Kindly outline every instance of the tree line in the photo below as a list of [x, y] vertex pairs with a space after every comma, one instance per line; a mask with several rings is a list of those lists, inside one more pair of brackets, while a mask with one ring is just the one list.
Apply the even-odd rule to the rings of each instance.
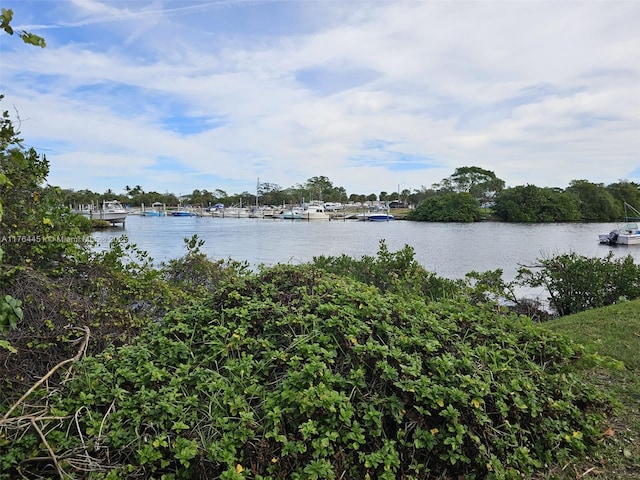
[[613, 184], [594, 183], [583, 179], [571, 181], [567, 188], [541, 187], [530, 184], [506, 188], [503, 181], [495, 176], [493, 172], [476, 167], [463, 167], [457, 169], [451, 177], [445, 179], [428, 190], [424, 190], [425, 197], [408, 216], [408, 219], [419, 221], [470, 222], [482, 220], [490, 217], [501, 221], [525, 223], [568, 222], [605, 222], [621, 220], [625, 213], [624, 206], [625, 202], [640, 211], [640, 185], [626, 180], [621, 180]]
[[103, 193], [94, 192], [88, 189], [76, 190], [63, 188], [62, 193], [65, 203], [69, 205], [84, 205], [114, 199], [132, 206], [148, 205], [157, 202], [167, 205], [177, 205], [184, 203], [206, 207], [221, 203], [227, 206], [236, 205], [270, 205], [297, 204], [316, 200], [328, 202], [353, 203], [400, 201], [405, 204], [418, 200], [417, 193], [407, 189], [397, 193], [390, 193], [383, 191], [379, 193], [359, 194], [348, 194], [344, 187], [335, 185], [327, 176], [314, 176], [301, 183], [286, 188], [274, 183], [258, 181], [254, 192], [244, 191], [240, 193], [231, 193], [219, 188], [211, 190], [205, 189], [195, 189], [189, 194], [179, 196], [174, 193], [162, 193], [155, 191], [146, 191], [139, 184], [133, 187], [126, 185], [120, 194], [110, 188]]
[[101, 194], [86, 189], [80, 190], [64, 189], [60, 191], [60, 197], [66, 205], [74, 206], [100, 203], [104, 200], [116, 199], [131, 206], [150, 205], [157, 202], [170, 206], [186, 204], [208, 207], [218, 204], [230, 205], [282, 205], [297, 204], [314, 200], [361, 204], [379, 202], [387, 204], [393, 201], [411, 208], [408, 219], [418, 221], [463, 222], [481, 221], [489, 216], [501, 221], [529, 223], [544, 222], [600, 222], [617, 221], [623, 217], [625, 202], [640, 210], [640, 184], [624, 180], [610, 184], [596, 183], [583, 179], [571, 181], [567, 188], [541, 187], [530, 184], [505, 188], [505, 182], [489, 170], [472, 166], [456, 168], [453, 174], [428, 188], [423, 186], [412, 190], [406, 189], [390, 193], [382, 190], [379, 194], [348, 194], [343, 186], [335, 186], [327, 176], [314, 176], [302, 183], [285, 188], [273, 183], [257, 181], [256, 192], [228, 193], [221, 189], [196, 189], [188, 195], [178, 196], [173, 193], [162, 193], [155, 191], [146, 191], [139, 184], [131, 188], [128, 184], [120, 194], [110, 189]]

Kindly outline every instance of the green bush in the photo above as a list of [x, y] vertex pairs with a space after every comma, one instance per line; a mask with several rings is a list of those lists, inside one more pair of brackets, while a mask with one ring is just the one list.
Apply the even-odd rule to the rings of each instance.
[[[211, 261], [197, 250], [197, 237], [185, 241], [189, 250], [186, 255], [156, 269], [151, 257], [122, 235], [111, 242], [107, 250], [87, 254], [85, 261], [68, 259], [56, 273], [25, 267], [0, 266], [0, 332], [4, 337], [0, 343], [0, 404], [9, 404], [45, 374], [54, 365], [76, 355], [78, 339], [82, 339], [84, 326], [89, 327], [91, 333], [86, 354], [100, 353], [110, 344], [122, 345], [139, 334], [140, 329], [151, 322], [158, 322], [169, 311], [204, 297], [220, 283], [242, 275], [247, 266], [241, 262]], [[55, 388], [61, 379], [56, 375], [48, 380], [49, 388]]]
[[520, 267], [516, 281], [522, 284], [534, 287], [544, 287], [549, 294], [550, 306], [561, 316], [613, 304], [622, 299], [631, 299], [640, 298], [640, 265], [635, 264], [632, 256], [614, 258], [612, 251], [605, 258], [591, 258], [571, 253], [540, 260], [534, 268]]
[[459, 193], [446, 193], [427, 198], [406, 216], [408, 220], [435, 222], [473, 222], [481, 219], [478, 200], [469, 193], [465, 192]]
[[347, 255], [333, 256], [319, 256], [313, 258], [312, 265], [325, 271], [340, 276], [347, 276], [355, 280], [378, 287], [382, 292], [388, 292], [407, 295], [416, 294], [431, 300], [453, 296], [461, 292], [461, 285], [457, 282], [443, 278], [425, 270], [415, 259], [413, 247], [406, 245], [397, 252], [390, 252], [384, 239], [379, 242], [379, 249], [375, 257], [366, 255], [356, 259]]
[[231, 259], [227, 260], [212, 260], [199, 250], [204, 245], [204, 241], [193, 234], [192, 238], [184, 238], [186, 254], [176, 259], [172, 259], [162, 265], [161, 270], [163, 277], [172, 288], [176, 288], [183, 292], [199, 297], [217, 289], [219, 285], [225, 281], [245, 275], [250, 270], [247, 262], [236, 261]]
[[51, 456], [34, 429], [0, 431], [0, 479], [20, 473], [34, 476], [59, 470], [80, 478], [90, 478], [353, 479], [422, 479], [466, 475], [470, 478], [521, 478], [565, 457], [582, 453], [598, 439], [602, 396], [570, 374], [571, 359], [579, 353], [565, 338], [537, 330], [526, 320], [497, 313], [494, 306], [472, 306], [464, 298], [425, 303], [421, 297], [380, 292], [377, 288], [306, 265], [273, 267], [228, 283], [198, 305], [171, 313], [148, 329], [136, 342], [82, 361], [65, 391], [49, 396], [50, 418], [38, 424], [57, 460], [57, 465], [45, 460]]

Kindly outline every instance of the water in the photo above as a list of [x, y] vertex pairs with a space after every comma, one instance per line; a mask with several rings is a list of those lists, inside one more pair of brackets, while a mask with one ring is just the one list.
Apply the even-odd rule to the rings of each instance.
[[201, 250], [213, 259], [230, 258], [249, 262], [250, 266], [308, 262], [315, 256], [336, 256], [345, 254], [358, 258], [364, 255], [376, 256], [380, 240], [384, 239], [390, 251], [396, 251], [407, 245], [414, 247], [416, 260], [429, 271], [446, 278], [462, 278], [473, 269], [480, 272], [501, 268], [505, 282], [513, 280], [520, 265], [532, 265], [539, 259], [572, 252], [589, 257], [605, 257], [611, 250], [617, 258], [630, 254], [640, 263], [640, 246], [606, 246], [598, 243], [598, 234], [610, 232], [612, 224], [536, 224], [528, 225], [493, 222], [471, 223], [428, 223], [401, 221], [382, 222], [336, 221], [300, 221], [265, 219], [198, 217], [145, 217], [130, 214], [124, 228], [117, 227], [93, 233], [100, 246], [106, 246], [112, 238], [126, 234], [132, 243], [149, 252], [157, 263], [186, 254], [183, 239], [195, 234], [206, 243]]

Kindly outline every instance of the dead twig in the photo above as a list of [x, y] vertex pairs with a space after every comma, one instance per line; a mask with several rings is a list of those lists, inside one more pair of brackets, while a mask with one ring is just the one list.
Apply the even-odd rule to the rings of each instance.
[[45, 375], [39, 380], [26, 392], [18, 400], [6, 413], [0, 421], [0, 426], [2, 426], [9, 418], [13, 411], [37, 389], [41, 385], [45, 382], [59, 369], [65, 365], [77, 361], [82, 357], [86, 351], [90, 334], [89, 326], [85, 326], [77, 329], [84, 330], [85, 335], [82, 343], [76, 355], [57, 364]]
[[47, 443], [46, 437], [37, 424], [35, 419], [33, 417], [30, 422], [32, 426], [36, 431], [40, 437], [48, 452], [50, 457], [54, 464], [59, 475], [60, 479], [64, 480], [65, 473], [62, 469], [59, 464], [56, 456], [48, 442]]

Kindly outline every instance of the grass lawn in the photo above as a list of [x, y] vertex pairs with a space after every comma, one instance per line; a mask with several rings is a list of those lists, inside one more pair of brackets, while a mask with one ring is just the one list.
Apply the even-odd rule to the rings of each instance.
[[[545, 328], [566, 335], [585, 346], [585, 356], [579, 364], [579, 371], [588, 381], [593, 382], [611, 394], [616, 406], [615, 410], [604, 430], [601, 448], [579, 464], [562, 465], [543, 478], [580, 479], [640, 479], [640, 299], [599, 309], [588, 311], [540, 324], [541, 328]], [[593, 354], [606, 358], [605, 363], [593, 361]]]

